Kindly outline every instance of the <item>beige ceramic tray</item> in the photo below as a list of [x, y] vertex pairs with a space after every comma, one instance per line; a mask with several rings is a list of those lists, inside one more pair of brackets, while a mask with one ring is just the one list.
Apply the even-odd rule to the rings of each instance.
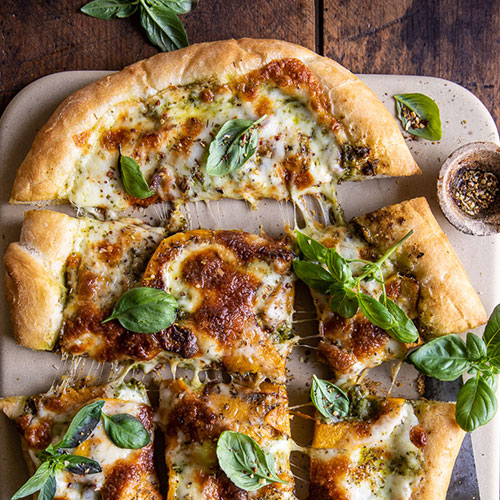
[[[422, 175], [404, 179], [383, 179], [342, 185], [339, 189], [339, 197], [347, 218], [416, 196], [426, 196], [434, 213], [462, 261], [488, 312], [500, 301], [499, 271], [500, 263], [500, 237], [471, 237], [460, 233], [447, 223], [438, 207], [435, 187], [439, 167], [449, 154], [460, 145], [479, 140], [499, 142], [498, 133], [490, 114], [473, 95], [458, 85], [436, 78], [405, 76], [360, 75], [394, 114], [393, 93], [422, 92], [434, 98], [440, 106], [443, 126], [443, 139], [436, 143], [408, 138], [408, 144], [423, 171]], [[108, 73], [79, 71], [55, 74], [41, 79], [28, 86], [13, 100], [0, 120], [0, 166], [2, 175], [0, 189], [0, 219], [2, 235], [0, 253], [4, 254], [7, 244], [18, 239], [24, 207], [9, 206], [7, 202], [15, 172], [28, 150], [35, 134], [58, 104], [71, 92]], [[0, 396], [44, 392], [66, 369], [57, 355], [43, 352], [31, 352], [14, 344], [1, 280], [0, 315], [3, 325], [0, 337]], [[194, 204], [187, 207], [192, 227], [237, 228], [258, 232], [261, 224], [268, 234], [276, 236], [283, 230], [283, 222], [293, 222], [293, 210], [289, 205], [263, 201], [256, 212], [251, 210], [242, 202], [225, 200], [208, 205]], [[499, 442], [499, 418], [474, 433], [473, 443], [482, 500], [498, 499]], [[14, 426], [1, 415], [0, 420], [0, 500], [8, 500], [27, 476]], [[299, 347], [295, 349], [288, 366], [293, 375], [288, 386], [292, 405], [307, 401], [307, 383], [313, 371], [320, 374], [323, 368], [314, 362], [314, 355]], [[399, 379], [405, 383], [392, 394], [416, 398], [414, 386], [415, 373], [411, 367], [405, 366]], [[305, 422], [294, 419], [294, 436], [300, 444], [308, 444], [310, 429]], [[382, 366], [369, 375], [387, 384], [390, 374], [390, 366]], [[315, 334], [315, 322], [296, 324], [302, 336]], [[157, 208], [151, 212], [157, 223], [162, 223], [162, 212]], [[471, 499], [474, 492], [462, 490], [458, 499]], [[299, 495], [304, 489], [303, 483], [299, 483]], [[57, 207], [56, 209], [71, 212], [68, 208]], [[456, 474], [453, 481], [460, 481]], [[454, 491], [460, 490], [455, 483]], [[296, 463], [301, 457], [294, 457]]]

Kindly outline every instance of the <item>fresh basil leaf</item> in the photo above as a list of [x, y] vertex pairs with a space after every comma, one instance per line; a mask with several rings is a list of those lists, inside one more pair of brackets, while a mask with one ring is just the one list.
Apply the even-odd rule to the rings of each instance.
[[301, 252], [306, 260], [316, 262], [322, 263], [326, 263], [326, 258], [328, 249], [323, 245], [319, 242], [301, 232], [296, 230], [297, 243]]
[[245, 434], [232, 431], [223, 431], [218, 439], [216, 452], [219, 464], [221, 468], [231, 481], [238, 487], [247, 491], [255, 491], [266, 485], [277, 482], [285, 484], [289, 484], [289, 482], [283, 480], [278, 477], [275, 470], [274, 458], [263, 450], [255, 440]]
[[137, 333], [156, 333], [166, 328], [172, 324], [175, 319], [178, 305], [174, 297], [163, 290], [147, 287], [138, 287], [125, 292], [118, 301], [115, 306], [112, 313], [103, 323], [107, 322], [113, 319], [117, 319], [124, 328]]
[[366, 318], [373, 324], [385, 330], [387, 330], [395, 325], [395, 321], [392, 315], [384, 305], [369, 295], [362, 293], [358, 294], [359, 307]]
[[102, 472], [102, 468], [98, 462], [87, 457], [75, 455], [63, 455], [61, 459], [64, 465], [65, 469], [74, 474], [85, 475], [89, 474], [93, 474]]
[[497, 387], [498, 383], [498, 376], [492, 373], [482, 373], [481, 375], [483, 379], [492, 390], [494, 392], [496, 392]]
[[340, 316], [344, 318], [349, 318], [353, 317], [356, 313], [358, 309], [358, 298], [354, 292], [347, 288], [335, 288], [337, 289], [330, 290], [332, 294], [329, 302], [329, 306], [331, 311], [336, 313]]
[[420, 93], [409, 93], [407, 94], [400, 94], [394, 95], [398, 116], [405, 130], [411, 134], [432, 141], [437, 141], [441, 139], [442, 135], [440, 115], [439, 107], [432, 99], [425, 95]]
[[57, 488], [56, 480], [54, 475], [50, 475], [40, 490], [38, 496], [38, 500], [52, 500], [55, 496]]
[[64, 449], [74, 448], [78, 446], [89, 437], [97, 425], [101, 417], [101, 413], [105, 402], [101, 400], [99, 400], [85, 406], [79, 410], [72, 420], [63, 438], [54, 448], [57, 449], [63, 448]]
[[190, 12], [198, 6], [199, 0], [146, 0], [150, 4], [154, 4], [162, 6], [169, 8], [178, 14], [182, 14]]
[[213, 176], [222, 176], [240, 168], [244, 165], [257, 150], [258, 142], [258, 130], [257, 125], [265, 119], [267, 115], [264, 115], [255, 121], [240, 119], [233, 119], [228, 121], [222, 126], [210, 145], [209, 150], [206, 167], [207, 174]]
[[497, 410], [497, 402], [495, 394], [486, 381], [479, 374], [469, 380], [459, 389], [456, 406], [456, 420], [459, 426], [467, 432], [471, 432], [480, 426], [484, 425], [490, 421], [494, 416]]
[[381, 295], [380, 301], [387, 309], [394, 319], [394, 325], [388, 328], [386, 331], [389, 335], [400, 342], [409, 343], [415, 343], [419, 338], [419, 333], [414, 323], [398, 305], [388, 298]]
[[182, 23], [175, 12], [171, 9], [165, 6], [156, 3], [148, 5], [141, 1], [140, 16], [141, 24], [146, 31], [149, 39], [152, 43], [166, 52], [175, 50], [188, 46], [188, 40], [186, 32]]
[[114, 18], [112, 17], [124, 18], [134, 14], [137, 9], [138, 0], [93, 0], [85, 5], [80, 9], [83, 13], [96, 18], [108, 20]]
[[496, 348], [500, 346], [500, 304], [498, 304], [493, 311], [489, 319], [484, 331], [483, 335], [483, 339], [487, 346], [488, 355], [497, 349]]
[[498, 372], [499, 369], [500, 371], [500, 345], [498, 345], [494, 350], [489, 352], [488, 357], [488, 361], [494, 371]]
[[327, 294], [329, 290], [335, 283], [330, 273], [321, 266], [311, 262], [297, 260], [293, 260], [293, 269], [298, 278], [305, 282], [309, 287], [323, 294]]
[[466, 347], [468, 356], [471, 361], [477, 361], [486, 356], [487, 350], [485, 342], [479, 337], [470, 332], [467, 335], [466, 343]]
[[110, 416], [103, 414], [105, 431], [110, 440], [117, 446], [124, 449], [138, 449], [147, 445], [151, 442], [151, 438], [148, 432], [140, 420], [133, 416], [128, 414], [118, 414]]
[[327, 252], [327, 256], [326, 260], [327, 266], [330, 272], [336, 281], [343, 283], [347, 286], [351, 286], [352, 276], [352, 272], [349, 266], [347, 261], [337, 252], [333, 248], [329, 248]]
[[458, 335], [451, 334], [433, 340], [427, 343], [411, 354], [408, 358], [410, 361], [418, 370], [426, 375], [445, 381], [449, 381], [454, 380], [467, 371], [471, 366], [468, 356], [465, 342]]
[[31, 495], [36, 492], [41, 490], [50, 478], [53, 477], [53, 473], [50, 462], [43, 462], [40, 466], [35, 472], [33, 476], [12, 496], [11, 500], [16, 500]]
[[321, 415], [327, 419], [336, 421], [340, 418], [348, 415], [350, 406], [350, 401], [347, 395], [338, 387], [332, 383], [322, 379], [317, 378], [316, 375], [313, 375], [311, 390], [311, 399], [314, 405]]
[[150, 189], [143, 175], [137, 162], [132, 157], [125, 156], [120, 153], [119, 160], [119, 169], [123, 185], [127, 193], [139, 199], [145, 199], [152, 196], [156, 193]]

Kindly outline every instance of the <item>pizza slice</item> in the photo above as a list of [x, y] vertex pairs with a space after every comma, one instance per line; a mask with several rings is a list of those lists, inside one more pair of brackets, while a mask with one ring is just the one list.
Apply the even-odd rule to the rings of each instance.
[[[387, 298], [397, 305], [416, 326], [415, 332], [420, 334], [402, 342], [386, 327], [377, 326], [375, 318], [366, 314], [353, 297], [358, 291], [357, 286], [345, 297], [341, 287], [335, 286], [329, 288], [310, 280], [307, 275], [302, 276], [311, 286], [320, 322], [320, 342], [318, 348], [319, 355], [330, 365], [338, 378], [354, 378], [364, 370], [390, 359], [403, 358], [409, 349], [422, 341], [436, 336], [462, 332], [486, 323], [486, 313], [458, 258], [434, 217], [425, 198], [415, 198], [353, 219], [348, 226], [336, 226], [309, 229], [308, 236], [329, 248], [334, 248], [343, 259], [348, 259], [349, 271], [354, 277], [361, 277], [369, 265], [382, 257], [381, 274], [377, 271], [369, 276], [369, 281], [359, 280], [359, 292], [379, 302], [384, 299], [384, 287]], [[352, 310], [339, 302], [353, 300]]]
[[162, 499], [153, 459], [153, 410], [149, 404], [144, 386], [138, 382], [80, 387], [69, 387], [30, 397], [11, 397], [0, 400], [0, 409], [15, 422], [22, 438], [23, 451], [30, 470], [34, 474], [16, 494], [14, 498], [23, 498], [39, 490], [39, 498], [50, 499], [113, 500], [158, 500]]
[[171, 236], [162, 241], [149, 262], [142, 281], [143, 286], [163, 289], [175, 297], [179, 306], [177, 318], [171, 328], [165, 331], [166, 342], [179, 346], [179, 350], [170, 349], [194, 367], [214, 367], [221, 368], [230, 373], [257, 378], [257, 382], [266, 378], [284, 383], [286, 359], [296, 338], [292, 332], [294, 281], [291, 266], [295, 255], [289, 243], [239, 231], [193, 230]]
[[100, 361], [111, 361], [126, 358], [151, 358], [162, 349], [158, 340], [152, 337], [127, 332], [102, 323], [115, 303], [124, 292], [139, 284], [148, 261], [156, 247], [165, 235], [165, 229], [151, 227], [135, 219], [123, 219], [119, 221], [103, 222], [84, 217], [77, 219], [61, 213], [45, 210], [25, 211], [20, 241], [9, 245], [4, 260], [6, 271], [6, 292], [16, 339], [21, 345], [38, 350], [60, 349], [63, 353], [76, 354], [86, 354]]
[[[238, 231], [193, 231], [177, 234], [163, 240], [166, 230], [140, 224], [135, 220], [103, 222], [85, 218], [76, 219], [59, 213], [44, 210], [26, 212], [20, 242], [11, 244], [5, 256], [7, 295], [17, 341], [22, 345], [35, 349], [56, 350], [73, 355], [86, 355], [99, 361], [135, 360], [150, 361], [160, 356], [195, 367], [219, 367], [233, 373], [284, 381], [286, 358], [293, 344], [292, 323], [294, 288], [291, 266], [294, 255], [289, 244]], [[177, 319], [170, 327], [151, 333], [132, 331], [117, 320], [105, 321], [124, 293], [141, 284], [146, 287], [165, 289], [177, 300]]]
[[350, 404], [348, 411], [337, 418], [335, 423], [325, 421], [322, 416], [317, 417], [311, 454], [309, 499], [332, 499], [359, 500], [391, 499], [398, 500], [445, 500], [451, 474], [465, 434], [455, 421], [455, 404], [421, 400], [413, 401], [396, 398], [381, 399], [367, 394], [358, 386], [352, 386], [347, 393]]
[[[293, 477], [289, 467], [289, 457], [291, 446], [290, 430], [286, 389], [283, 385], [264, 383], [259, 387], [246, 387], [234, 384], [207, 383], [194, 390], [181, 379], [164, 381], [160, 388], [159, 423], [165, 434], [166, 444], [166, 461], [169, 473], [168, 500], [210, 499], [215, 498], [222, 500], [279, 500], [295, 499], [293, 492]], [[275, 474], [275, 479], [283, 482], [260, 481], [256, 483], [251, 468], [246, 478], [248, 482], [245, 489], [236, 486], [223, 470], [232, 475], [224, 464], [220, 464], [221, 435], [230, 430], [229, 436], [238, 437], [248, 446], [251, 437], [262, 450]], [[259, 463], [249, 461], [258, 475]], [[249, 455], [240, 457], [244, 464]], [[240, 449], [235, 445], [233, 451]]]
[[23, 203], [44, 200], [59, 200], [93, 212], [105, 210], [110, 213], [162, 201], [182, 202], [226, 198], [244, 199], [252, 203], [261, 198], [295, 201], [306, 193], [333, 202], [336, 182], [382, 176], [412, 175], [419, 172], [394, 119], [372, 92], [355, 76], [335, 62], [296, 45], [276, 40], [243, 39], [198, 44], [173, 52], [159, 54], [94, 83], [69, 96], [60, 106], [37, 136], [30, 152], [18, 170], [10, 202]]

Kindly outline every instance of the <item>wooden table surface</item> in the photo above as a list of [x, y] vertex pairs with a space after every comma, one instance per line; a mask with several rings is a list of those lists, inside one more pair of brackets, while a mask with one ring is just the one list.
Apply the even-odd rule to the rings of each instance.
[[[269, 0], [201, 0], [196, 10], [182, 17], [191, 43], [236, 37], [259, 37], [278, 38], [301, 44], [338, 61], [354, 72], [365, 73], [430, 75], [451, 80], [464, 86], [480, 98], [493, 115], [498, 126], [500, 122], [500, 0], [494, 0]], [[0, 0], [0, 114], [16, 93], [29, 83], [44, 75], [65, 70], [98, 69], [118, 70], [131, 63], [156, 53], [157, 49], [149, 44], [136, 16], [127, 19], [106, 21], [91, 18], [78, 12], [86, 0]]]

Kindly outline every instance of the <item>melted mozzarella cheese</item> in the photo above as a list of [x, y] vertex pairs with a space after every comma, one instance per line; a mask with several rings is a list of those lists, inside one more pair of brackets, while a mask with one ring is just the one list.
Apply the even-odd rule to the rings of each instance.
[[342, 449], [324, 449], [312, 450], [312, 459], [323, 462], [327, 462], [338, 457], [346, 457], [351, 465], [341, 477], [330, 478], [346, 491], [346, 497], [350, 500], [385, 500], [389, 498], [394, 498], [400, 500], [410, 500], [413, 491], [423, 477], [423, 450], [415, 446], [410, 439], [410, 430], [419, 423], [412, 404], [406, 401], [398, 407], [369, 426], [369, 433], [365, 433], [361, 436], [353, 434], [345, 438], [342, 442]]
[[[252, 202], [263, 197], [287, 199], [310, 193], [330, 195], [330, 187], [345, 172], [340, 166], [340, 150], [334, 133], [322, 124], [306, 102], [274, 86], [268, 84], [259, 86], [257, 96], [251, 101], [242, 99], [228, 89], [216, 93], [212, 102], [204, 102], [198, 97], [205, 87], [199, 83], [167, 89], [145, 101], [123, 102], [104, 114], [93, 128], [86, 132], [86, 144], [78, 161], [78, 167], [68, 183], [70, 203], [83, 208], [101, 207], [110, 210], [124, 210], [130, 205], [117, 174], [118, 153], [116, 141], [122, 143], [123, 154], [136, 158], [146, 179], [150, 180], [154, 174], [164, 169], [166, 178], [172, 180], [158, 190], [162, 199], [208, 200], [223, 197], [242, 198]], [[263, 113], [258, 111], [261, 102], [266, 102], [266, 117], [259, 129], [259, 149], [243, 167], [225, 176], [208, 176], [204, 169], [208, 146], [219, 129], [226, 121], [236, 118], [255, 120]], [[289, 159], [298, 158], [311, 175], [312, 182], [287, 184], [281, 168]], [[183, 126], [191, 119], [195, 119], [196, 130], [189, 133], [194, 137], [182, 142]], [[109, 143], [103, 137], [110, 133], [117, 134]], [[148, 134], [153, 139], [144, 141]]]

